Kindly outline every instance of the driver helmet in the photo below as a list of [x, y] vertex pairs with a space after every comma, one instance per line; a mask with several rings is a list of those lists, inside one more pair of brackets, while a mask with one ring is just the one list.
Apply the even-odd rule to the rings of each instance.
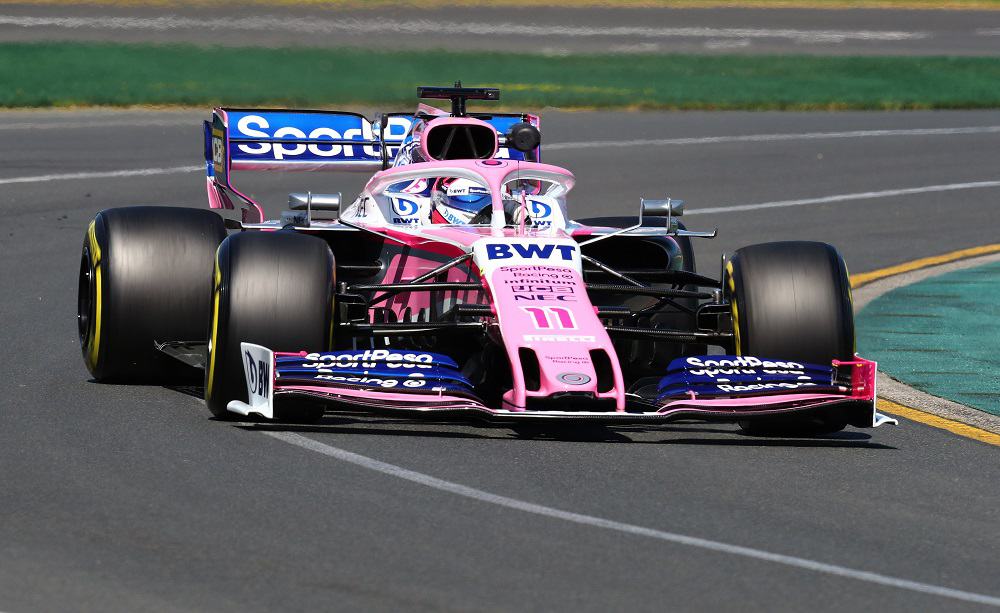
[[485, 208], [489, 207], [492, 203], [489, 190], [477, 182], [466, 179], [457, 178], [449, 181], [443, 181], [439, 189], [435, 193], [436, 212], [443, 218], [439, 223], [463, 224], [469, 224], [473, 218]]

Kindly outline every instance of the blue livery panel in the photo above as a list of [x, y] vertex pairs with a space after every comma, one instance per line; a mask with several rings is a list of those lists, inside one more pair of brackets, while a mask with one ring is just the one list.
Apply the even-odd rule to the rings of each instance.
[[693, 392], [700, 397], [736, 397], [780, 393], [816, 393], [845, 392], [844, 387], [836, 383], [834, 367], [788, 361], [765, 359], [748, 356], [713, 355], [709, 356], [691, 356], [673, 360], [670, 364], [666, 375], [659, 381], [657, 399], [662, 402], [687, 397]]
[[318, 385], [339, 386], [385, 391], [434, 392], [473, 394], [473, 386], [460, 371], [454, 360], [442, 354], [389, 349], [369, 349], [305, 354], [301, 356], [281, 356], [276, 359], [276, 373], [279, 378], [311, 381]]
[[[488, 123], [501, 135], [507, 134], [513, 125], [523, 120], [519, 117], [493, 116], [483, 120]], [[501, 147], [498, 151], [496, 157], [499, 158], [515, 160], [527, 160], [526, 153], [513, 148]], [[540, 147], [534, 151], [535, 155], [533, 161], [540, 161]]]
[[[361, 165], [380, 167], [382, 158], [380, 135], [369, 120], [358, 114], [343, 112], [321, 112], [242, 110], [227, 110], [228, 136], [228, 152], [234, 168], [310, 166], [316, 168], [324, 166]], [[413, 119], [398, 115], [389, 115], [383, 132], [390, 159], [410, 128]]]

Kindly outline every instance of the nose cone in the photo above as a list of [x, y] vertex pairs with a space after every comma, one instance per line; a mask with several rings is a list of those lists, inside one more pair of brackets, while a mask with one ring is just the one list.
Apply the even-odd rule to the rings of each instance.
[[504, 397], [507, 409], [524, 411], [533, 399], [567, 399], [577, 403], [592, 400], [613, 400], [617, 410], [624, 410], [624, 386], [618, 361], [610, 340], [589, 299], [581, 273], [579, 248], [571, 238], [519, 238], [487, 239], [474, 246], [474, 259], [490, 289], [504, 344], [511, 364], [513, 387]]

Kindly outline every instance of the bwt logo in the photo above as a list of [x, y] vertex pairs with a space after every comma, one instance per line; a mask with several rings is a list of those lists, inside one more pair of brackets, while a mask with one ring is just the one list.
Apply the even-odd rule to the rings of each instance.
[[546, 203], [538, 200], [528, 199], [528, 202], [531, 218], [542, 219], [549, 217], [552, 212], [552, 207]]
[[270, 365], [262, 360], [255, 360], [249, 351], [245, 352], [246, 370], [249, 392], [251, 396], [257, 396], [263, 399], [268, 398], [268, 388], [270, 381]]
[[402, 198], [391, 198], [391, 205], [394, 212], [401, 216], [411, 216], [417, 214], [420, 206], [414, 201]]
[[528, 199], [528, 205], [530, 212], [531, 220], [534, 226], [541, 228], [552, 226], [552, 220], [551, 220], [553, 208], [550, 204], [538, 200]]
[[571, 261], [576, 250], [576, 245], [548, 245], [510, 243], [512, 244], [489, 244], [485, 246], [488, 259], [492, 260], [507, 259], [517, 257], [528, 259], [559, 259], [567, 261]]

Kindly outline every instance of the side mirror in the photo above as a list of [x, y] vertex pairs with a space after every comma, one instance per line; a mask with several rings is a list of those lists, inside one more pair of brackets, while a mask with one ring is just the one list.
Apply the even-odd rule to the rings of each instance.
[[306, 193], [290, 193], [288, 197], [288, 207], [292, 210], [310, 210], [333, 211], [339, 211], [341, 200], [341, 193], [327, 194], [315, 194], [308, 192]]
[[643, 199], [641, 201], [641, 210], [643, 217], [678, 217], [683, 215], [684, 209], [684, 201], [675, 199]]
[[533, 151], [539, 146], [541, 139], [540, 131], [534, 126], [525, 122], [520, 122], [511, 126], [506, 138], [506, 145], [522, 152], [528, 152]]

